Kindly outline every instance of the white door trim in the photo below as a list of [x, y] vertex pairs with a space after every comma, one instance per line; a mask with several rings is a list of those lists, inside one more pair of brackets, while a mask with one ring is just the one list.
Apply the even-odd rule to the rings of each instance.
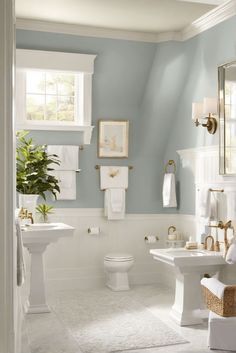
[[0, 338], [0, 353], [15, 353], [15, 333], [14, 326], [15, 304], [14, 300], [15, 288], [14, 289], [15, 265], [14, 247], [15, 245], [13, 232], [14, 216], [14, 183], [13, 136], [14, 132], [13, 123], [13, 97], [14, 55], [14, 48], [15, 44], [14, 35], [14, 0], [0, 0], [0, 44], [1, 48], [0, 53], [0, 167], [0, 240]]

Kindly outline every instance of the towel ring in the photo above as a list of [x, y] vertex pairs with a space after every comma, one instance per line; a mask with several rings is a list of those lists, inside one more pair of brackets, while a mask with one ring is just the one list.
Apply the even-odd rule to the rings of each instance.
[[176, 173], [176, 165], [174, 160], [170, 160], [166, 163], [165, 168], [165, 173], [166, 173], [170, 172], [168, 171], [168, 167], [173, 167], [173, 172]]

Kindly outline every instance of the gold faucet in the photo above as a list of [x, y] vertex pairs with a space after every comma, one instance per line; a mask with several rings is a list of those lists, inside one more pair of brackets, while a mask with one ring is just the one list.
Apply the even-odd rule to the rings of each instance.
[[209, 239], [213, 240], [211, 242], [211, 244], [210, 251], [214, 251], [215, 249], [214, 243], [214, 239], [212, 235], [209, 235], [205, 237], [204, 245], [204, 249], [207, 250], [208, 250], [207, 245], [208, 238]]
[[[224, 255], [225, 257], [227, 253], [230, 245], [227, 237], [227, 232], [229, 228], [234, 229], [232, 225], [231, 219], [230, 221], [226, 222], [225, 224], [221, 221], [219, 221], [218, 225], [208, 225], [209, 227], [216, 228], [224, 229]], [[218, 244], [219, 246], [219, 241]]]
[[29, 219], [31, 222], [32, 225], [34, 222], [33, 217], [31, 212], [27, 212], [29, 211], [27, 209], [22, 207], [20, 210], [18, 217], [22, 219]]
[[31, 212], [28, 212], [28, 217], [27, 218], [31, 220], [31, 224], [34, 224], [34, 220]]

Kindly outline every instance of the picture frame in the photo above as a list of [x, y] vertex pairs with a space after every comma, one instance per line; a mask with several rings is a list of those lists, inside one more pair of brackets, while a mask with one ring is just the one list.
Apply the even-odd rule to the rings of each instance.
[[98, 158], [128, 158], [129, 128], [129, 120], [99, 120], [98, 125]]

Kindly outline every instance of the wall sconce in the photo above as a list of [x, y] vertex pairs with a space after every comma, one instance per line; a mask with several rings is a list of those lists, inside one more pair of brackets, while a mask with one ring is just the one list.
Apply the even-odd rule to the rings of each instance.
[[[214, 134], [216, 132], [217, 126], [217, 121], [215, 117], [217, 113], [217, 98], [213, 98], [205, 97], [202, 104], [202, 102], [196, 102], [192, 103], [192, 118], [194, 121], [196, 126], [200, 125], [207, 128], [207, 129], [210, 134]], [[199, 121], [203, 120], [203, 122]]]

